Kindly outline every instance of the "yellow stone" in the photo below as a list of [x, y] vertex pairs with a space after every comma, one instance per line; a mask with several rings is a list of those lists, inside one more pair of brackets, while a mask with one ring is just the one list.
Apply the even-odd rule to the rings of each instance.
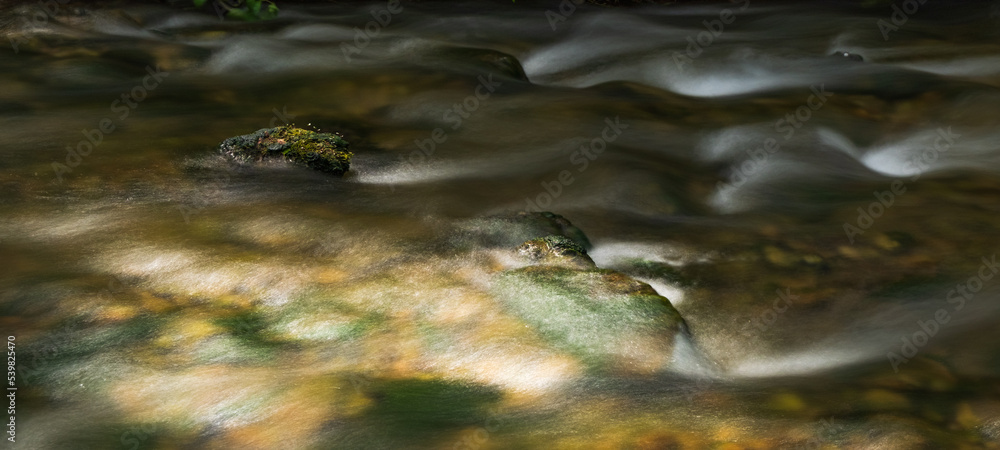
[[140, 303], [143, 308], [153, 313], [162, 313], [172, 309], [176, 306], [167, 300], [157, 297], [147, 292], [141, 293]]
[[817, 264], [821, 262], [822, 262], [822, 258], [820, 256], [816, 255], [805, 255], [802, 259], [806, 262], [812, 264]]
[[956, 413], [955, 422], [964, 429], [972, 430], [977, 428], [981, 423], [980, 419], [972, 410], [971, 406], [967, 403], [963, 402], [957, 408]]
[[765, 258], [771, 263], [780, 266], [789, 266], [794, 264], [795, 262], [793, 255], [778, 248], [773, 246], [768, 246], [764, 248]]
[[907, 409], [910, 405], [909, 400], [903, 395], [889, 390], [881, 389], [873, 389], [868, 391], [864, 395], [864, 399], [867, 404], [874, 408], [883, 410], [892, 409]]
[[781, 411], [796, 412], [804, 410], [806, 408], [806, 404], [800, 396], [792, 393], [780, 393], [773, 396], [770, 401], [770, 405], [772, 409]]
[[193, 317], [186, 317], [175, 320], [167, 327], [156, 341], [157, 345], [168, 347], [181, 343], [189, 343], [196, 342], [206, 337], [223, 333], [225, 330], [206, 319]]
[[342, 270], [334, 268], [328, 268], [322, 270], [316, 274], [315, 281], [319, 283], [331, 284], [339, 283], [347, 279], [347, 273]]
[[213, 302], [221, 306], [226, 306], [240, 308], [248, 308], [252, 306], [252, 299], [246, 296], [236, 295], [223, 295], [216, 298]]
[[101, 312], [100, 317], [105, 320], [116, 321], [128, 320], [136, 316], [138, 312], [136, 308], [130, 306], [118, 305], [103, 308]]
[[891, 238], [887, 235], [883, 233], [880, 233], [875, 236], [874, 241], [876, 245], [886, 250], [892, 250], [898, 248], [900, 244], [896, 241]]

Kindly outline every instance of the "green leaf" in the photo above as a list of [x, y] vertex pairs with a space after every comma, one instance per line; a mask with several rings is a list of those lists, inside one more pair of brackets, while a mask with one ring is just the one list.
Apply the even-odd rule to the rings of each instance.
[[255, 16], [260, 16], [261, 8], [262, 5], [261, 0], [247, 0], [247, 5], [251, 13]]
[[278, 16], [278, 7], [272, 3], [268, 2], [268, 8], [264, 11], [259, 14], [259, 18], [263, 20], [268, 20], [273, 19]]
[[195, 7], [201, 7], [205, 4], [206, 0], [193, 0], [193, 3]]

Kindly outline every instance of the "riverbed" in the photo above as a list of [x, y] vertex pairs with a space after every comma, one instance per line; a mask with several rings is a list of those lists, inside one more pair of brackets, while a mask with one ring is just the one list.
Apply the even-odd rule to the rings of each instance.
[[[728, 448], [1000, 448], [1000, 284], [996, 234], [1000, 219], [1000, 9], [976, 2], [892, 4], [736, 2], [605, 8], [586, 3], [432, 2], [280, 4], [278, 18], [255, 22], [228, 20], [183, 2], [7, 4], [0, 12], [5, 48], [0, 54], [0, 249], [5, 270], [0, 282], [3, 333], [17, 343], [17, 446], [23, 448]], [[226, 138], [282, 125], [344, 135], [354, 156], [342, 178], [283, 161], [238, 162], [217, 151]], [[549, 235], [564, 236], [581, 245], [589, 259], [527, 259], [521, 243]]]

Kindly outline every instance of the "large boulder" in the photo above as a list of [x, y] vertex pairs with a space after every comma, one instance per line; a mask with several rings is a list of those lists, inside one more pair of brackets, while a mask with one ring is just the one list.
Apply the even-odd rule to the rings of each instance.
[[553, 346], [574, 356], [593, 370], [638, 374], [652, 374], [669, 368], [674, 354], [675, 341], [680, 333], [686, 333], [686, 324], [667, 298], [661, 296], [649, 285], [616, 271], [598, 268], [587, 254], [584, 244], [588, 240], [581, 231], [561, 216], [549, 213], [523, 213], [508, 219], [517, 224], [546, 225], [527, 229], [538, 233], [551, 226], [562, 233], [531, 238], [516, 247], [516, 253], [529, 265], [501, 272], [494, 283], [494, 294], [509, 313], [519, 318]]
[[686, 330], [683, 319], [666, 298], [659, 295], [649, 285], [612, 270], [598, 269], [580, 270], [557, 266], [539, 265], [503, 272], [496, 283], [496, 295], [510, 312], [525, 322], [554, 346], [578, 358], [586, 365], [594, 370], [646, 374], [651, 374], [668, 368], [673, 356], [676, 336]]
[[313, 131], [287, 126], [263, 129], [250, 134], [233, 137], [225, 140], [220, 146], [220, 151], [238, 160], [245, 161], [259, 161], [267, 159], [281, 159], [306, 166], [316, 170], [340, 176], [348, 171], [352, 154], [348, 150], [349, 144], [341, 135]]

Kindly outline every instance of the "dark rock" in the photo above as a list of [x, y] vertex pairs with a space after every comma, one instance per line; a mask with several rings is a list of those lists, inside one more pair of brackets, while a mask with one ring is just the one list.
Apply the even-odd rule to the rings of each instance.
[[864, 58], [861, 55], [853, 53], [841, 51], [837, 51], [830, 55], [833, 57], [843, 58], [852, 61], [863, 62]]
[[438, 50], [426, 56], [424, 63], [454, 69], [463, 67], [467, 70], [483, 72], [487, 74], [495, 73], [501, 77], [528, 82], [528, 78], [519, 60], [512, 55], [498, 51], [489, 49], [468, 47], [452, 47]]
[[349, 143], [339, 135], [312, 131], [286, 126], [266, 129], [261, 129], [253, 133], [226, 139], [220, 146], [220, 151], [238, 160], [247, 161], [258, 161], [277, 158], [303, 165], [316, 170], [336, 175], [343, 175], [349, 168], [350, 160], [353, 154], [348, 151]]

